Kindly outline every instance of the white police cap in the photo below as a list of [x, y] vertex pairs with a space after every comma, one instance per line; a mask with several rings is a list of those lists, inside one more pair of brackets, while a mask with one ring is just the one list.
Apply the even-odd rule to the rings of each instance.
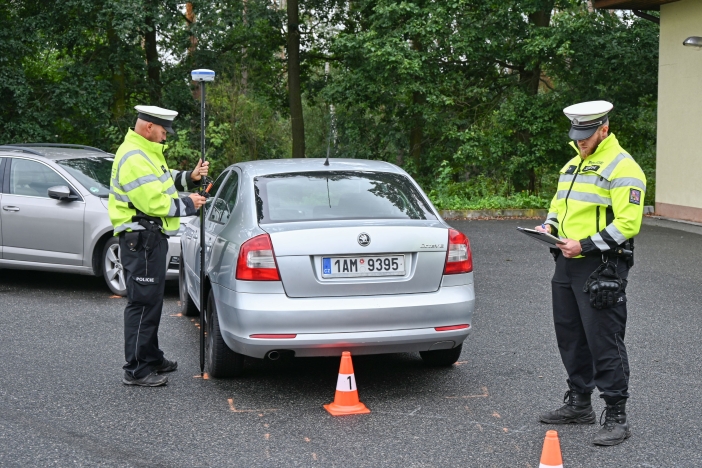
[[178, 115], [177, 111], [170, 110], [154, 106], [137, 105], [134, 109], [138, 111], [138, 118], [145, 121], [154, 123], [163, 127], [168, 132], [172, 134], [174, 133], [171, 125], [174, 118]]
[[598, 127], [599, 127], [608, 121], [608, 113], [613, 109], [613, 104], [606, 101], [589, 101], [566, 107], [563, 111], [566, 116], [571, 122], [571, 128], [569, 132], [569, 137], [573, 140], [583, 140], [588, 138], [594, 134]]

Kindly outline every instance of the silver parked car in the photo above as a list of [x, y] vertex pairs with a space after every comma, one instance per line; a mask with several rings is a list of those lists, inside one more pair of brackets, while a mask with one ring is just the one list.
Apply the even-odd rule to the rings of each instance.
[[[206, 369], [212, 377], [236, 376], [242, 372], [244, 356], [275, 359], [284, 353], [297, 356], [339, 356], [345, 349], [357, 354], [416, 352], [430, 365], [453, 365], [460, 355], [462, 344], [470, 332], [474, 301], [471, 249], [467, 237], [446, 224], [411, 177], [396, 166], [385, 162], [335, 159], [327, 167], [318, 159], [296, 160], [287, 159], [238, 163], [226, 169], [214, 183], [206, 217], [206, 296], [208, 300], [206, 323]], [[199, 219], [192, 219], [181, 238], [182, 256], [180, 278], [182, 312], [189, 316], [199, 312], [200, 264]]]
[[[125, 278], [119, 258], [119, 243], [113, 232], [107, 209], [113, 155], [94, 148], [76, 145], [45, 144], [0, 145], [0, 260], [0, 268], [52, 271], [104, 276], [108, 287], [117, 295], [126, 295]], [[168, 279], [178, 279], [178, 263], [180, 256], [180, 239], [172, 236], [169, 240]]]

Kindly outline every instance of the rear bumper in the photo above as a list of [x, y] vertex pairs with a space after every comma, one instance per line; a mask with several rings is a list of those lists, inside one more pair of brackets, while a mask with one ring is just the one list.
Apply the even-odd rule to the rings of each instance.
[[228, 345], [237, 352], [251, 357], [262, 358], [270, 351], [291, 351], [298, 357], [341, 356], [343, 351], [349, 351], [356, 355], [410, 352], [415, 352], [439, 349], [449, 349], [461, 344], [469, 336], [470, 329], [451, 332], [437, 332], [432, 328], [429, 329], [396, 330], [377, 332], [332, 333], [322, 334], [298, 334], [295, 339], [273, 340], [254, 339], [239, 337], [224, 331], [224, 338]]
[[[337, 356], [346, 350], [356, 354], [373, 354], [422, 351], [452, 348], [461, 344], [471, 332], [472, 328], [438, 332], [433, 327], [463, 324], [471, 325], [475, 298], [473, 284], [444, 287], [433, 293], [344, 297], [290, 298], [283, 294], [259, 294], [236, 292], [214, 284], [213, 288], [217, 302], [219, 321], [224, 341], [234, 352], [261, 359], [271, 350], [293, 351], [298, 357], [323, 356]], [[294, 339], [265, 339], [249, 338], [254, 334], [297, 334]]]

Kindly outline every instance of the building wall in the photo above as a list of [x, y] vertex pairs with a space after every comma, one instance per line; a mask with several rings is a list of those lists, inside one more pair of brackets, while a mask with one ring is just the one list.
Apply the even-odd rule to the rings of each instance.
[[656, 214], [674, 218], [702, 222], [702, 48], [685, 47], [681, 44], [688, 36], [702, 36], [702, 0], [682, 0], [661, 6], [658, 111], [656, 190]]

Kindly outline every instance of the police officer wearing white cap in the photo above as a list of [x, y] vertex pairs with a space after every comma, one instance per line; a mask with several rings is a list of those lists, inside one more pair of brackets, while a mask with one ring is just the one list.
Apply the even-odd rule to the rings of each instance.
[[535, 229], [557, 235], [564, 242], [552, 251], [557, 262], [552, 283], [553, 315], [558, 346], [568, 377], [568, 388], [561, 408], [541, 414], [541, 421], [550, 424], [594, 424], [597, 419], [591, 404], [591, 394], [596, 386], [606, 403], [604, 424], [592, 442], [598, 445], [617, 445], [631, 435], [626, 413], [626, 402], [628, 398], [629, 363], [624, 340], [627, 316], [626, 291], [629, 270], [633, 265], [633, 239], [639, 232], [642, 220], [646, 179], [639, 165], [619, 144], [614, 134], [609, 133], [609, 113], [614, 105], [605, 101], [591, 101], [571, 106], [563, 110], [571, 122], [570, 133], [571, 145], [577, 154], [561, 169], [557, 190], [544, 223]]
[[158, 386], [166, 384], [168, 379], [163, 373], [177, 370], [177, 362], [166, 359], [158, 344], [158, 331], [162, 309], [167, 266], [168, 236], [177, 234], [180, 226], [180, 216], [194, 216], [207, 199], [197, 193], [181, 198], [178, 193], [200, 185], [203, 177], [207, 176], [209, 163], [200, 161], [192, 172], [169, 170], [164, 155], [167, 133], [173, 133], [172, 122], [178, 112], [154, 106], [136, 106], [138, 117], [134, 130], [130, 129], [115, 155], [111, 176], [111, 188], [108, 205], [108, 211], [114, 227], [114, 235], [119, 237], [121, 263], [125, 273], [128, 301], [124, 314], [125, 356], [123, 383], [127, 385]]

